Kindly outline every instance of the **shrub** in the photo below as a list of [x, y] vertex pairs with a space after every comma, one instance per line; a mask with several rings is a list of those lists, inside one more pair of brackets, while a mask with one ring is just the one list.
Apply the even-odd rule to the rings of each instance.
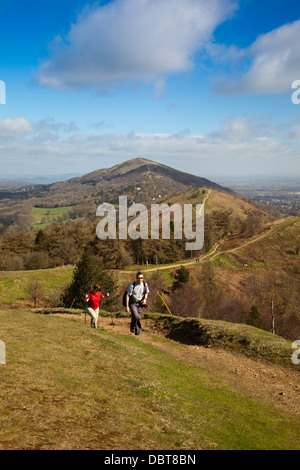
[[83, 255], [75, 268], [73, 272], [73, 278], [71, 284], [66, 289], [62, 297], [63, 305], [67, 307], [81, 308], [85, 308], [85, 294], [91, 290], [94, 284], [99, 284], [104, 295], [108, 292], [110, 293], [109, 306], [115, 307], [117, 300], [117, 282], [113, 275], [108, 272], [101, 264], [101, 260], [96, 256], [95, 256], [91, 247], [87, 247], [84, 251]]

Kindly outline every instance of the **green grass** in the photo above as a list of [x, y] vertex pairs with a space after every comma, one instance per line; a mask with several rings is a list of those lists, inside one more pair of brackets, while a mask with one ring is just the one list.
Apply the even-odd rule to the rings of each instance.
[[238, 324], [217, 320], [185, 318], [159, 314], [146, 313], [143, 317], [154, 319], [160, 329], [162, 329], [169, 338], [183, 343], [221, 348], [233, 351], [254, 359], [259, 359], [267, 362], [279, 364], [294, 368], [298, 367], [293, 365], [291, 359], [291, 342], [281, 337], [257, 328], [243, 324]]
[[1, 339], [7, 343], [7, 366], [0, 366], [0, 448], [7, 449], [168, 449], [297, 449], [298, 445], [295, 437], [299, 431], [299, 423], [292, 414], [275, 410], [270, 406], [249, 398], [201, 369], [173, 358], [168, 354], [135, 338], [87, 328], [80, 324], [61, 318], [34, 314], [24, 310], [13, 312], [0, 310], [0, 323]]
[[213, 259], [212, 263], [215, 267], [219, 268], [232, 269], [241, 269], [241, 264], [236, 261], [230, 254], [223, 253]]
[[196, 188], [198, 189], [193, 189], [188, 191], [184, 193], [184, 195], [188, 200], [190, 204], [203, 204], [203, 201], [206, 196], [207, 196], [208, 190], [205, 188]]
[[[55, 218], [69, 212], [73, 209], [74, 206], [64, 206], [66, 207], [43, 208], [33, 207], [32, 210], [32, 214], [34, 218], [34, 222], [32, 225], [33, 228], [43, 228], [49, 225], [53, 222]], [[41, 222], [43, 218], [44, 217], [48, 217], [49, 221], [45, 223]]]
[[[299, 370], [298, 366], [293, 365], [291, 359], [291, 348], [292, 342], [269, 332], [244, 324], [239, 324], [217, 320], [186, 318], [171, 316], [167, 314], [144, 312], [143, 318], [154, 322], [154, 331], [161, 331], [167, 337], [180, 343], [195, 345], [208, 346], [225, 349], [248, 357], [254, 359], [262, 360], [271, 364], [279, 364], [291, 368], [295, 370]], [[60, 313], [74, 315], [82, 315], [83, 309], [72, 309], [60, 307], [58, 308], [38, 308], [34, 310], [36, 313], [49, 315]], [[116, 318], [131, 318], [125, 311], [112, 313], [104, 310], [100, 310], [100, 316], [109, 317], [112, 315]]]
[[16, 271], [5, 271], [0, 273], [0, 300], [1, 304], [8, 305], [15, 303], [17, 301], [21, 301], [26, 299], [27, 295], [25, 292], [25, 288], [29, 281], [33, 280], [37, 280], [41, 281], [43, 288], [47, 291], [53, 288], [62, 286], [71, 280], [73, 271], [73, 267], [65, 267], [63, 268], [57, 268], [40, 270]]

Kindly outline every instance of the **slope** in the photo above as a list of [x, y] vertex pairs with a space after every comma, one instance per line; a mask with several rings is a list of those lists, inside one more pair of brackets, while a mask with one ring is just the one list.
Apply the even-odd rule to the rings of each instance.
[[210, 215], [215, 211], [219, 211], [230, 212], [232, 218], [235, 219], [244, 220], [250, 216], [256, 216], [264, 223], [270, 222], [273, 218], [263, 210], [240, 198], [233, 193], [227, 193], [218, 189], [209, 188], [207, 185], [189, 190], [168, 198], [162, 201], [170, 205], [177, 203], [182, 205], [187, 204], [205, 204], [205, 214]]
[[270, 228], [260, 235], [256, 235], [251, 239], [241, 244], [236, 240], [225, 242], [221, 248], [235, 258], [241, 265], [244, 264], [259, 266], [273, 265], [299, 266], [300, 256], [300, 217], [290, 217], [287, 219], [279, 220], [268, 227]]
[[204, 365], [189, 364], [154, 343], [147, 344], [132, 337], [91, 329], [65, 319], [33, 314], [27, 311], [18, 311], [13, 325], [8, 311], [0, 311], [1, 335], [7, 346], [7, 365], [0, 369], [1, 384], [0, 401], [0, 448], [5, 449], [214, 449], [295, 449], [299, 446], [295, 439], [299, 424], [294, 414], [277, 409], [257, 398], [251, 398], [233, 386], [229, 386], [219, 373], [215, 375], [209, 372]]

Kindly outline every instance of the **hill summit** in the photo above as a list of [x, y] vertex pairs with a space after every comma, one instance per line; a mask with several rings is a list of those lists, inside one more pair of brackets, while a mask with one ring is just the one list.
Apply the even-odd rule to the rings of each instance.
[[135, 158], [109, 168], [96, 170], [81, 177], [76, 177], [64, 182], [54, 184], [47, 187], [48, 196], [60, 196], [61, 200], [68, 204], [77, 203], [84, 198], [90, 197], [99, 202], [104, 202], [117, 203], [120, 194], [127, 195], [129, 200], [146, 203], [153, 199], [160, 198], [164, 199], [191, 189], [204, 187], [226, 193], [233, 194], [233, 191], [204, 178], [180, 171], [156, 162], [142, 158]]

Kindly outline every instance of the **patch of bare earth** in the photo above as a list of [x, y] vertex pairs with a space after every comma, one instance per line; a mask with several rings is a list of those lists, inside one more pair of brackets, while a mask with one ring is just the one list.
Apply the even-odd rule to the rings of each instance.
[[[170, 340], [162, 341], [157, 336], [164, 337], [163, 331], [157, 329], [156, 324], [153, 320], [142, 320], [143, 332], [137, 339], [162, 351], [178, 361], [200, 368], [216, 380], [220, 380], [223, 383], [238, 390], [250, 398], [257, 399], [269, 404], [281, 410], [295, 414], [300, 414], [299, 397], [300, 388], [299, 377], [299, 371], [286, 368], [282, 366], [267, 363], [257, 359], [256, 360], [220, 348], [209, 348], [201, 346], [188, 345]], [[131, 335], [129, 328], [129, 318], [124, 318], [99, 317], [98, 327], [116, 334]], [[56, 314], [62, 317], [77, 321], [89, 327], [91, 320], [83, 315]]]

